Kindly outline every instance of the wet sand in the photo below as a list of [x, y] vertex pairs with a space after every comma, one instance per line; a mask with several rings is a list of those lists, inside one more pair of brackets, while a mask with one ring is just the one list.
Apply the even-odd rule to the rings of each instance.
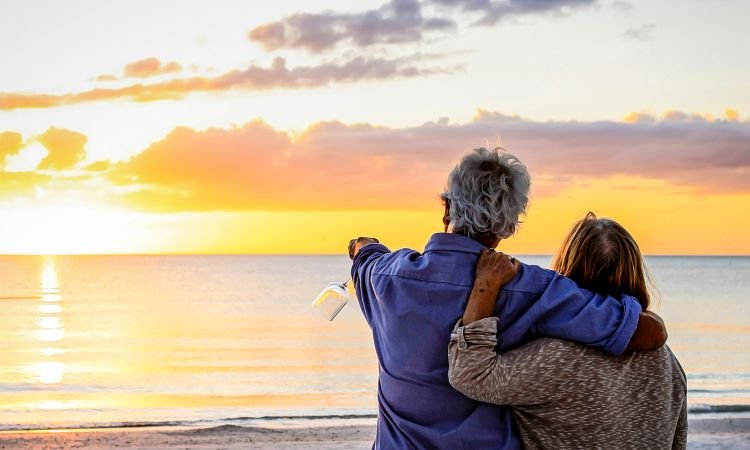
[[[71, 430], [61, 431], [0, 433], [0, 449], [72, 449], [83, 448], [97, 450], [122, 448], [141, 449], [207, 449], [211, 450], [228, 449], [269, 449], [290, 450], [294, 449], [317, 450], [370, 449], [375, 432], [374, 426], [357, 425], [298, 428], [266, 428], [225, 425], [220, 427], [187, 429], [149, 428], [94, 430]], [[750, 449], [750, 418], [737, 419], [691, 419], [688, 449]]]
[[733, 419], [729, 418], [715, 419], [704, 418], [706, 419], [692, 419], [689, 421], [688, 448], [692, 450], [717, 449], [737, 449], [746, 450], [750, 449], [750, 418]]

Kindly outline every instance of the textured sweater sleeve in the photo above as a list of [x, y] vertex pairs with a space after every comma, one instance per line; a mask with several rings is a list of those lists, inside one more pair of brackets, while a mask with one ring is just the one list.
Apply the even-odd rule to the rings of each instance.
[[557, 341], [545, 339], [534, 341], [520, 348], [501, 354], [496, 353], [495, 346], [497, 342], [496, 333], [498, 318], [492, 317], [474, 322], [466, 326], [461, 326], [460, 322], [454, 327], [449, 346], [449, 379], [452, 386], [468, 397], [478, 401], [502, 405], [535, 405], [559, 398], [565, 395], [561, 388], [559, 380], [568, 378], [566, 375], [571, 365], [549, 357]]

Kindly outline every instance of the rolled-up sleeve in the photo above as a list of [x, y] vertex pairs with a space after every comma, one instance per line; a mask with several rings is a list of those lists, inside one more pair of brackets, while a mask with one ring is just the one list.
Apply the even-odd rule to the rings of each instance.
[[578, 286], [574, 281], [559, 275], [554, 275], [535, 305], [535, 328], [538, 335], [565, 339], [600, 348], [613, 355], [621, 355], [625, 350], [637, 327], [641, 308], [639, 302], [633, 297], [624, 295], [620, 299], [591, 292]]
[[457, 390], [468, 397], [478, 401], [500, 404], [504, 403], [503, 394], [505, 383], [509, 378], [510, 368], [500, 363], [499, 356], [495, 351], [497, 327], [497, 318], [493, 317], [474, 322], [467, 326], [462, 326], [461, 321], [456, 324], [452, 332], [448, 350], [449, 366], [449, 382]]
[[358, 301], [361, 309], [368, 323], [371, 323], [373, 311], [372, 299], [374, 295], [369, 282], [371, 277], [372, 271], [378, 261], [386, 254], [390, 253], [390, 250], [384, 245], [376, 243], [366, 245], [359, 249], [352, 262], [351, 277], [354, 283]]

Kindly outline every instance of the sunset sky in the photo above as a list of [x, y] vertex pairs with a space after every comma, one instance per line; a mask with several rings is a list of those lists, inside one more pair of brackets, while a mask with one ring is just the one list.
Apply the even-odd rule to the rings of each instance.
[[137, 253], [343, 253], [350, 237], [373, 234], [392, 247], [422, 247], [431, 233], [441, 230], [440, 194], [448, 174], [462, 154], [473, 147], [501, 145], [526, 163], [532, 175], [532, 201], [519, 233], [500, 247], [512, 253], [553, 253], [573, 222], [590, 210], [624, 223], [648, 254], [750, 254], [750, 28], [750, 2], [742, 0], [625, 1], [557, 0], [228, 1], [32, 1], [0, 3], [0, 254]]

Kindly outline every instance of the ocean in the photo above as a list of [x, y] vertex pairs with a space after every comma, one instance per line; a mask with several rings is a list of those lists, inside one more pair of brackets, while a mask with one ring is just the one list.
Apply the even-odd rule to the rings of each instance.
[[[326, 321], [310, 304], [325, 284], [348, 279], [349, 259], [335, 256], [0, 256], [0, 430], [226, 424], [280, 426], [332, 423], [372, 423], [376, 413], [377, 364], [370, 333], [356, 303], [348, 304], [333, 322]], [[659, 293], [653, 308], [665, 319], [670, 334], [669, 344], [688, 374], [690, 415], [750, 417], [750, 257], [649, 257], [646, 262]], [[522, 261], [548, 267], [549, 256], [525, 256]]]

